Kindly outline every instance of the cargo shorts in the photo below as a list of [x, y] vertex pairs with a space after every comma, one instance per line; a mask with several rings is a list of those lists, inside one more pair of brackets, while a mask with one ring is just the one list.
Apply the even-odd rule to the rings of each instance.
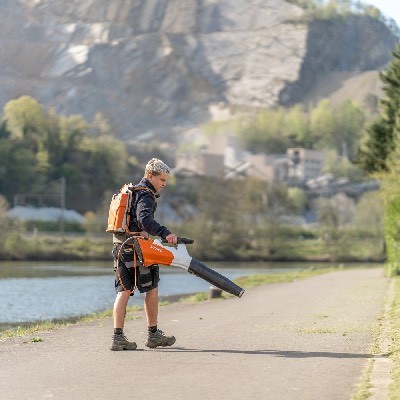
[[[134, 255], [133, 246], [131, 245], [125, 245], [120, 255], [119, 261], [117, 266], [117, 257], [120, 246], [119, 244], [115, 244], [112, 251], [114, 259], [115, 287], [116, 292], [131, 291], [131, 296], [133, 296], [135, 281]], [[136, 257], [136, 285], [140, 293], [144, 293], [158, 287], [159, 277], [159, 265], [154, 265], [150, 267], [145, 267]]]

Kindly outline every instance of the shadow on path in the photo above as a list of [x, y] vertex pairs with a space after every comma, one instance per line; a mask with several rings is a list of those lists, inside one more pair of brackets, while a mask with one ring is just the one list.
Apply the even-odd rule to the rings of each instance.
[[201, 353], [218, 353], [239, 354], [262, 355], [270, 355], [275, 357], [292, 358], [318, 358], [316, 357], [325, 358], [360, 358], [367, 359], [377, 357], [371, 354], [340, 353], [332, 352], [314, 352], [294, 351], [272, 350], [247, 350], [213, 349], [192, 349], [188, 348], [174, 347], [175, 348], [161, 349], [155, 349], [151, 351], [174, 352], [178, 353], [181, 352], [188, 353], [186, 352]]

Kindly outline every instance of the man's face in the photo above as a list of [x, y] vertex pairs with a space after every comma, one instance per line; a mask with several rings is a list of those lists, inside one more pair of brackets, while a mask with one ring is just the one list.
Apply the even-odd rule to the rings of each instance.
[[152, 186], [153, 185], [157, 192], [160, 192], [167, 184], [168, 175], [164, 173], [159, 174], [161, 175], [151, 175], [146, 178], [151, 182]]

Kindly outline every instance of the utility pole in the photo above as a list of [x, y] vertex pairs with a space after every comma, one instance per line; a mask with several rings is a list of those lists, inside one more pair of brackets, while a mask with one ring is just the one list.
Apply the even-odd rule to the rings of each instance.
[[60, 229], [62, 241], [64, 241], [64, 223], [65, 215], [64, 215], [66, 204], [66, 179], [67, 178], [63, 177], [60, 180], [60, 206], [61, 212], [60, 225]]

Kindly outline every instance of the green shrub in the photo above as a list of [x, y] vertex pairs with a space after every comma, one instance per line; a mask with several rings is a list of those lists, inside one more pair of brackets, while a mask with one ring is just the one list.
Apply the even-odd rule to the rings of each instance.
[[394, 262], [392, 263], [387, 263], [385, 266], [385, 268], [387, 276], [391, 277], [393, 276], [400, 275], [400, 262]]
[[386, 270], [389, 276], [396, 275], [400, 274], [400, 203], [400, 195], [387, 203], [385, 210], [385, 217], [384, 234], [386, 246], [387, 262]]
[[3, 246], [3, 250], [7, 258], [23, 258], [26, 254], [26, 240], [22, 236], [22, 235], [17, 232], [10, 232], [5, 238]]

